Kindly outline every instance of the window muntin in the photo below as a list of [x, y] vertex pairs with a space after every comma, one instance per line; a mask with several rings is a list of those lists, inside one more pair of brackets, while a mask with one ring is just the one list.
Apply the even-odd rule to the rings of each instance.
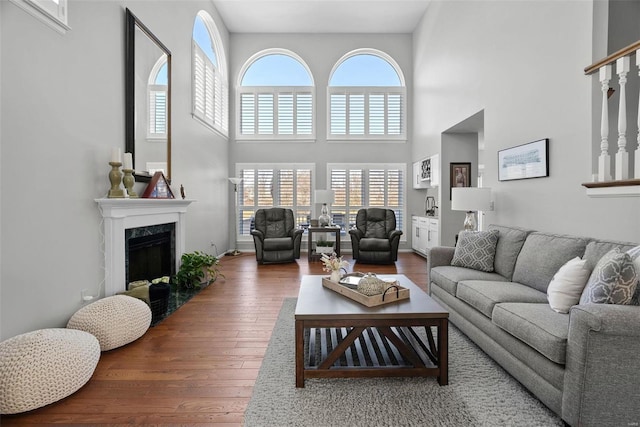
[[192, 36], [192, 53], [193, 65], [192, 88], [193, 92], [192, 111], [193, 117], [222, 134], [224, 136], [228, 136], [229, 109], [228, 94], [228, 81], [226, 75], [226, 64], [220, 36], [212, 18], [205, 11], [199, 11], [195, 19]]
[[310, 71], [304, 62], [292, 52], [272, 49], [255, 55], [247, 63], [240, 74], [238, 90], [238, 139], [259, 140], [306, 140], [315, 138], [314, 107], [315, 90]]
[[328, 140], [406, 140], [406, 89], [402, 73], [393, 59], [384, 53], [366, 49], [352, 52], [339, 61], [332, 73], [328, 90]]
[[292, 209], [297, 226], [307, 225], [311, 214], [312, 203], [311, 196], [314, 181], [315, 169], [315, 164], [236, 164], [236, 176], [241, 177], [242, 181], [238, 186], [236, 219], [238, 219], [238, 240], [251, 240], [250, 232], [253, 228], [253, 222], [256, 210], [261, 208], [280, 207]]
[[[362, 208], [375, 207], [390, 209], [395, 212], [397, 225], [397, 229], [404, 231], [405, 226], [406, 208], [405, 204], [406, 196], [406, 164], [327, 164], [328, 188], [334, 190], [334, 202], [331, 207], [334, 222], [341, 225], [345, 230], [355, 225], [355, 221], [358, 210]], [[402, 235], [402, 240], [406, 240], [406, 232]]]

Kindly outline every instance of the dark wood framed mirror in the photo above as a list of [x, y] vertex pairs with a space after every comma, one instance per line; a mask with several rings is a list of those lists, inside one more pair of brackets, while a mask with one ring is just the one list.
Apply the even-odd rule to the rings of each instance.
[[126, 11], [125, 54], [125, 104], [126, 152], [132, 153], [136, 181], [148, 182], [156, 171], [161, 171], [169, 182], [171, 178], [171, 52], [127, 7]]

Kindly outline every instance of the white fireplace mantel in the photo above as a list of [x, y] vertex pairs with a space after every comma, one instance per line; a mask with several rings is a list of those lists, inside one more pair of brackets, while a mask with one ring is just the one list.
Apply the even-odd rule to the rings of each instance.
[[133, 199], [111, 198], [101, 198], [96, 200], [104, 220], [105, 258], [105, 296], [110, 296], [126, 290], [125, 230], [140, 227], [169, 223], [175, 223], [176, 272], [179, 267], [180, 259], [185, 250], [186, 220], [187, 207], [195, 200], [171, 199], [155, 199], [137, 198]]

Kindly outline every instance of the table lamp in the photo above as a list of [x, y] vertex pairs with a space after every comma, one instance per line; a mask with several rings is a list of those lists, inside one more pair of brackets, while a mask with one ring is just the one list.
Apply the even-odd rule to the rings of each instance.
[[332, 190], [315, 190], [314, 195], [315, 203], [322, 203], [321, 213], [318, 218], [319, 226], [328, 226], [331, 222], [331, 218], [328, 206], [334, 202], [334, 196], [335, 192]]
[[493, 211], [493, 206], [491, 200], [491, 188], [463, 187], [454, 187], [452, 190], [452, 194], [451, 209], [458, 211], [466, 211], [466, 216], [464, 222], [464, 229], [470, 231], [476, 231], [477, 227], [476, 219], [474, 215], [475, 211]]

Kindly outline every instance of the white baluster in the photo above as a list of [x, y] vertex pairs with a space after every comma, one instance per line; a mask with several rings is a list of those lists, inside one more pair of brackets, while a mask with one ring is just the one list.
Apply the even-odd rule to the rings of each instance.
[[[635, 157], [634, 178], [640, 179], [640, 94], [639, 92], [638, 101], [638, 116], [637, 121], [638, 131], [637, 140], [638, 146], [635, 151]], [[636, 64], [639, 70], [638, 74], [640, 77], [640, 49], [636, 51]]]
[[611, 78], [611, 65], [607, 65], [599, 69], [599, 81], [601, 82], [602, 98], [601, 134], [601, 143], [600, 145], [601, 153], [598, 160], [598, 182], [611, 181], [611, 160], [608, 151], [609, 146], [608, 141], [609, 128], [608, 119], [608, 99], [607, 94], [609, 87], [609, 82]]
[[618, 150], [615, 157], [615, 180], [622, 180], [628, 179], [629, 175], [629, 157], [626, 148], [626, 132], [627, 124], [626, 101], [626, 90], [627, 74], [630, 69], [630, 62], [629, 55], [616, 60], [616, 69], [619, 77], [620, 91], [620, 95], [618, 121]]

